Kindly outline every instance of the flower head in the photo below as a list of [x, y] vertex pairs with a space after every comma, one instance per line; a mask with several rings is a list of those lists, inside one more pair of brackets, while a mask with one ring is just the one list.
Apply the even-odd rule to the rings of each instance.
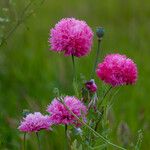
[[110, 54], [108, 55], [107, 55], [102, 63], [98, 64], [97, 70], [96, 70], [98, 77], [106, 83], [111, 84], [113, 86], [125, 85], [130, 84], [134, 84], [136, 82], [137, 78], [137, 69], [136, 65], [132, 60], [128, 58], [124, 55], [116, 54]]
[[51, 125], [51, 123], [48, 116], [46, 114], [45, 116], [43, 115], [39, 112], [34, 112], [36, 113], [31, 114], [33, 113], [28, 114], [24, 119], [23, 117], [23, 120], [18, 128], [20, 131], [25, 132], [37, 132], [43, 129], [49, 129]]
[[82, 117], [80, 118], [85, 119], [85, 117], [87, 113], [87, 109], [82, 102], [75, 97], [67, 96], [63, 99], [64, 104], [63, 105], [59, 100], [55, 99], [52, 102], [49, 106], [48, 105], [47, 112], [51, 113], [50, 114], [50, 119], [52, 123], [53, 121], [53, 124], [73, 124], [77, 126], [80, 125], [78, 121], [69, 111], [64, 105], [65, 104], [77, 117]]
[[64, 52], [66, 56], [75, 55], [73, 56], [79, 57], [87, 55], [90, 52], [93, 38], [93, 33], [90, 27], [83, 21], [77, 20], [74, 18], [64, 18], [57, 23], [54, 28], [51, 29], [50, 34], [49, 42], [51, 46], [52, 51], [61, 52], [63, 51]]
[[92, 93], [95, 93], [97, 90], [97, 85], [96, 85], [94, 80], [92, 78], [91, 80], [85, 83], [86, 88]]

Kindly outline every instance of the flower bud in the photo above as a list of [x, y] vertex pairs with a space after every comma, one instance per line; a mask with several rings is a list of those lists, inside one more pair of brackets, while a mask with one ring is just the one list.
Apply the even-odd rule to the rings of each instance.
[[86, 88], [92, 93], [95, 93], [97, 90], [97, 85], [95, 83], [94, 79], [91, 79], [91, 80], [85, 83]]
[[96, 34], [99, 39], [103, 39], [101, 38], [105, 35], [104, 34], [105, 31], [103, 27], [98, 27], [96, 30]]

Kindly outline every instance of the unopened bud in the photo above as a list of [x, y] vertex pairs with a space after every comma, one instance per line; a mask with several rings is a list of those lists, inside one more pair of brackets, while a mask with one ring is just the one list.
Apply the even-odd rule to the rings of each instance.
[[102, 39], [104, 35], [105, 30], [104, 29], [103, 27], [98, 27], [96, 30], [96, 34], [99, 39]]
[[91, 80], [85, 83], [86, 88], [92, 93], [95, 93], [97, 90], [97, 85], [95, 83], [94, 79], [91, 79]]

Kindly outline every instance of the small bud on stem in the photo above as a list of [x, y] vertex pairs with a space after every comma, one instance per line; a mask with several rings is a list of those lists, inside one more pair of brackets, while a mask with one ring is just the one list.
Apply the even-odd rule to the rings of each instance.
[[98, 40], [101, 40], [103, 38], [104, 34], [105, 31], [103, 27], [98, 27], [96, 30], [96, 34], [98, 38]]
[[94, 78], [94, 76], [96, 68], [98, 61], [100, 53], [100, 44], [102, 39], [104, 35], [104, 28], [102, 27], [100, 27], [96, 29], [96, 34], [98, 38], [98, 48], [97, 49], [95, 61], [93, 69], [91, 76], [91, 78]]

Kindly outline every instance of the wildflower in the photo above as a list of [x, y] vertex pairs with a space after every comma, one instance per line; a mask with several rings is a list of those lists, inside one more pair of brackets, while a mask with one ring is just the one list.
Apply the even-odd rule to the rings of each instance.
[[24, 117], [22, 122], [21, 120], [20, 126], [18, 128], [20, 131], [25, 132], [37, 132], [43, 129], [49, 129], [51, 125], [51, 121], [50, 123], [48, 115], [43, 116], [45, 115], [43, 115], [39, 112], [34, 112], [36, 113], [31, 114], [33, 113], [28, 114], [25, 118]]
[[86, 88], [92, 93], [95, 93], [97, 90], [97, 85], [95, 83], [94, 79], [91, 79], [91, 80], [85, 83]]
[[106, 83], [107, 83], [113, 86], [126, 85], [130, 84], [134, 84], [136, 82], [137, 78], [137, 69], [136, 65], [132, 60], [128, 58], [124, 55], [116, 54], [110, 54], [108, 55], [107, 55], [102, 63], [98, 64], [97, 70], [96, 70], [98, 77]]
[[66, 57], [67, 56], [74, 55], [74, 56], [79, 57], [87, 55], [90, 52], [92, 44], [93, 37], [93, 33], [91, 29], [86, 23], [85, 21], [76, 20], [75, 18], [64, 18], [57, 23], [54, 28], [51, 29], [50, 34], [49, 42], [51, 46], [52, 51], [60, 52], [64, 52]]
[[71, 96], [67, 96], [63, 99], [63, 103], [65, 104], [62, 104], [59, 100], [55, 98], [49, 106], [48, 105], [47, 112], [51, 113], [50, 114], [50, 119], [52, 123], [53, 121], [53, 124], [73, 124], [77, 126], [79, 125], [79, 123], [75, 116], [72, 115], [66, 107], [67, 106], [77, 117], [81, 117], [84, 121], [85, 119], [85, 117], [87, 113], [87, 109], [82, 102], [75, 97]]

